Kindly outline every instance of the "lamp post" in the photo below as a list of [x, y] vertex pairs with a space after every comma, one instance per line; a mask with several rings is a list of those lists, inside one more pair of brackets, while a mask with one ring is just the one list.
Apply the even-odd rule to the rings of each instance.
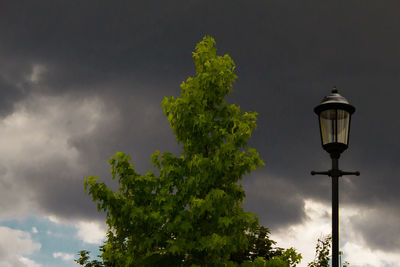
[[346, 172], [340, 170], [338, 161], [342, 152], [348, 148], [351, 117], [355, 110], [354, 106], [350, 105], [346, 99], [338, 93], [338, 90], [334, 87], [330, 95], [324, 97], [320, 104], [314, 108], [314, 113], [318, 114], [322, 147], [329, 153], [332, 160], [332, 170], [321, 172], [312, 171], [311, 174], [314, 175], [318, 174], [332, 176], [332, 267], [338, 267], [339, 261], [339, 186], [339, 177], [345, 175], [360, 175], [360, 172]]

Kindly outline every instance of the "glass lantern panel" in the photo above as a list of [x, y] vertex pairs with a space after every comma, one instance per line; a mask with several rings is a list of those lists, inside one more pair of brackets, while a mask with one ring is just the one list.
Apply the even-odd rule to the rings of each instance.
[[350, 114], [347, 111], [343, 110], [329, 109], [331, 110], [325, 110], [320, 113], [320, 122], [322, 143], [323, 145], [336, 142], [339, 143], [348, 144], [348, 134], [350, 118]]
[[348, 145], [348, 138], [349, 128], [350, 116], [348, 112], [344, 110], [337, 110], [337, 141], [338, 143], [342, 143]]

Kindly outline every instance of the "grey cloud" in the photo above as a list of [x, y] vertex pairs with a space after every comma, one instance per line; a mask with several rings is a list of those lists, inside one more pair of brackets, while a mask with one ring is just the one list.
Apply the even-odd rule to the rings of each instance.
[[396, 253], [400, 251], [400, 237], [394, 233], [399, 233], [400, 213], [396, 207], [390, 207], [385, 204], [382, 206], [377, 205], [373, 207], [364, 206], [360, 213], [351, 217], [353, 231], [359, 235], [364, 241], [366, 245], [374, 250], [377, 250]]
[[1, 196], [1, 203], [7, 207], [0, 214], [3, 218], [8, 215], [7, 210], [24, 212], [29, 214], [41, 212], [59, 215], [67, 218], [73, 216], [87, 216], [88, 205], [94, 208], [83, 194], [83, 178], [87, 171], [87, 167], [83, 165], [81, 159], [87, 157], [69, 143], [69, 139], [90, 134], [102, 123], [108, 123], [111, 127], [113, 113], [105, 114], [101, 101], [95, 98], [89, 99], [66, 96], [51, 97], [31, 94], [31, 98], [17, 103], [12, 114], [5, 116], [0, 126], [1, 146], [0, 156], [3, 170], [0, 178], [4, 192]]

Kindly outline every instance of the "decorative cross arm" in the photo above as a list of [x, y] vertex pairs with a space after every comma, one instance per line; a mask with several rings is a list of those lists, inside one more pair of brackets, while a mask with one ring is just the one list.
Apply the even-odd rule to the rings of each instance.
[[330, 170], [328, 171], [321, 171], [323, 172], [315, 171], [311, 171], [311, 175], [327, 175], [332, 177], [333, 176], [339, 177], [345, 175], [354, 175], [358, 176], [360, 175], [360, 171], [350, 172], [338, 170]]

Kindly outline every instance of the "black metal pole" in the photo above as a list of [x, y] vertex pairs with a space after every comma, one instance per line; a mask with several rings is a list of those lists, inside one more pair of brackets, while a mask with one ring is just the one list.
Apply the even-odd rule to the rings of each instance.
[[339, 177], [343, 175], [355, 175], [360, 176], [360, 171], [353, 172], [343, 171], [339, 170], [339, 159], [340, 155], [337, 151], [330, 154], [332, 161], [332, 169], [328, 171], [312, 171], [310, 175], [329, 175], [332, 179], [332, 267], [339, 267]]
[[338, 267], [339, 259], [339, 177], [340, 173], [338, 163], [338, 157], [332, 155], [332, 170], [331, 174], [332, 180], [332, 267]]

